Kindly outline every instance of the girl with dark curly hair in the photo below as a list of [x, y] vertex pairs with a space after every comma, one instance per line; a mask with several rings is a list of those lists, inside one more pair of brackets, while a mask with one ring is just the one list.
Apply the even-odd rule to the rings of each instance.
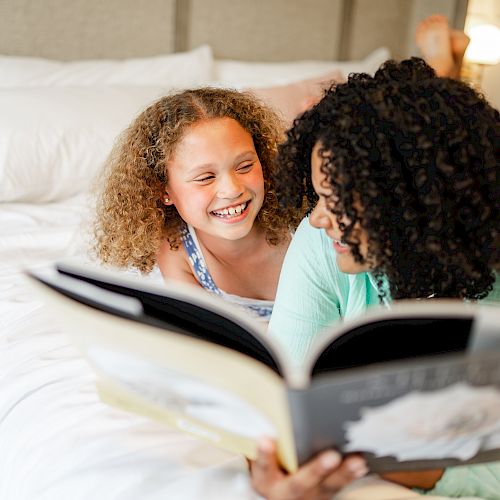
[[[285, 206], [302, 206], [305, 198], [311, 212], [296, 231], [283, 265], [274, 309], [269, 329], [289, 351], [293, 360], [299, 364], [321, 329], [342, 317], [353, 316], [376, 304], [390, 305], [391, 300], [442, 297], [500, 303], [498, 272], [500, 268], [500, 115], [475, 91], [459, 81], [438, 77], [422, 59], [413, 58], [399, 63], [388, 61], [374, 75], [354, 74], [346, 82], [330, 88], [319, 103], [296, 119], [279, 151], [276, 175], [278, 197]], [[450, 496], [477, 496], [487, 499], [500, 499], [500, 463], [441, 470], [389, 477], [403, 484], [431, 489], [439, 481], [432, 493]], [[276, 473], [276, 463], [270, 453], [260, 461], [263, 465], [262, 481]]]
[[181, 92], [161, 98], [141, 113], [120, 138], [108, 160], [97, 208], [94, 251], [102, 262], [123, 268], [135, 268], [147, 274], [158, 264], [163, 277], [193, 283], [244, 307], [264, 320], [269, 319], [281, 265], [293, 231], [304, 214], [299, 209], [279, 207], [275, 193], [273, 175], [278, 141], [283, 138], [283, 129], [278, 117], [250, 94], [227, 89], [201, 88]]

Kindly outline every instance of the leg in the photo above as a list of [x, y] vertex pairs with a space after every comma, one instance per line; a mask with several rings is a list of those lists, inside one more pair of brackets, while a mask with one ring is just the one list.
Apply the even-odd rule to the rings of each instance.
[[452, 30], [450, 39], [451, 45], [452, 54], [454, 61], [455, 70], [455, 74], [450, 76], [455, 78], [459, 78], [461, 70], [463, 58], [468, 45], [471, 39], [462, 31], [458, 30]]
[[[416, 44], [420, 50], [424, 59], [436, 72], [437, 76], [448, 77], [458, 77], [463, 52], [460, 59], [458, 68], [454, 56], [454, 50], [452, 40], [452, 31], [449, 26], [447, 18], [443, 15], [435, 14], [428, 17], [419, 23], [416, 30], [415, 38]], [[456, 44], [456, 50], [460, 52], [460, 44], [461, 40], [457, 35]], [[465, 45], [464, 52], [467, 45]]]

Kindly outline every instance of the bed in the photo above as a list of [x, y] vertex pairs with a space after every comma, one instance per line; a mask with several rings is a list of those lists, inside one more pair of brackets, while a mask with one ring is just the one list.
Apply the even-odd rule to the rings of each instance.
[[[296, 111], [294, 105], [305, 96], [318, 91], [323, 81], [344, 78], [351, 71], [373, 72], [388, 57], [398, 58], [415, 53], [411, 35], [416, 22], [435, 9], [429, 2], [407, 1], [274, 0], [249, 2], [225, 0], [109, 0], [102, 2], [95, 0], [5, 0], [0, 3], [0, 349], [0, 499], [5, 500], [46, 500], [95, 498], [100, 500], [155, 499], [258, 499], [250, 487], [244, 459], [143, 418], [108, 407], [98, 400], [90, 370], [25, 280], [22, 271], [25, 267], [42, 268], [54, 260], [70, 256], [85, 258], [90, 211], [89, 188], [117, 134], [152, 100], [173, 89], [212, 84], [253, 90], [290, 120]], [[420, 496], [416, 493], [369, 476], [348, 488], [337, 499], [401, 499]], [[458, 26], [463, 25], [466, 1], [440, 1], [441, 9]]]

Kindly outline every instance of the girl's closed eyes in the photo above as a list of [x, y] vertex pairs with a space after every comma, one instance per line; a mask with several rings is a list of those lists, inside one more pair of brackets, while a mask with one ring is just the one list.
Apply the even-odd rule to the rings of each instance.
[[274, 158], [284, 129], [276, 114], [248, 94], [226, 89], [201, 88], [169, 95], [154, 103], [140, 115], [122, 137], [108, 161], [108, 167], [96, 223], [96, 251], [102, 260], [119, 267], [135, 267], [147, 273], [157, 266], [165, 278], [186, 281], [233, 300], [249, 304], [246, 310], [265, 319], [269, 319], [282, 261], [292, 232], [302, 216], [296, 209], [280, 208], [274, 193]]

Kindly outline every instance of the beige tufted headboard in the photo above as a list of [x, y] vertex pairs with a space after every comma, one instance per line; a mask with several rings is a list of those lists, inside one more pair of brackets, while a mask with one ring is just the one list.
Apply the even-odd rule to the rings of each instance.
[[7, 0], [0, 0], [0, 54], [7, 55], [34, 56], [65, 60], [97, 58], [126, 58], [156, 55], [189, 49], [204, 43], [211, 44], [216, 58], [268, 61], [281, 61], [307, 59], [354, 59], [364, 57], [376, 47], [387, 46], [394, 58], [399, 58], [417, 54], [413, 42], [413, 34], [418, 21], [431, 13], [440, 12], [448, 16], [453, 27], [463, 28], [468, 0]]

